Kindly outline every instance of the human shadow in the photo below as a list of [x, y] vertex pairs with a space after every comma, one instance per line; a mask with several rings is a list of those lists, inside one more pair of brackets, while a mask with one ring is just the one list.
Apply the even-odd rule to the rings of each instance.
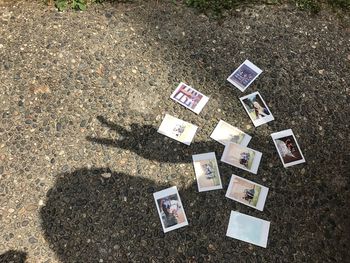
[[26, 261], [27, 255], [28, 254], [22, 251], [10, 250], [0, 255], [0, 262], [3, 263], [25, 263]]
[[223, 151], [224, 146], [214, 140], [206, 141], [194, 142], [189, 146], [186, 145], [169, 138], [157, 132], [157, 129], [151, 125], [140, 125], [136, 123], [132, 123], [130, 131], [118, 124], [109, 121], [101, 116], [96, 117], [102, 125], [120, 134], [119, 139], [103, 138], [97, 138], [89, 136], [86, 137], [87, 140], [98, 144], [119, 148], [131, 151], [146, 159], [153, 160], [164, 163], [184, 163], [192, 162], [192, 155], [198, 153], [210, 152], [214, 151], [219, 152]]
[[62, 262], [184, 262], [190, 260], [194, 262], [203, 262], [213, 257], [222, 262], [225, 254], [233, 255], [231, 240], [224, 238], [230, 210], [236, 208], [234, 203], [226, 201], [223, 191], [214, 191], [198, 194], [193, 185], [188, 188], [179, 191], [190, 225], [165, 234], [163, 233], [153, 197], [153, 193], [170, 186], [166, 184], [158, 184], [148, 179], [111, 171], [107, 168], [97, 168], [91, 169], [83, 168], [70, 173], [64, 173], [59, 175], [55, 185], [47, 194], [47, 202], [40, 212], [45, 237]]

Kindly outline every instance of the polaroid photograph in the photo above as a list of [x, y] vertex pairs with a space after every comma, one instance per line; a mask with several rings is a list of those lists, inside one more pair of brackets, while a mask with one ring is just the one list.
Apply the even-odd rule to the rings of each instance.
[[271, 121], [275, 119], [274, 118], [272, 114], [267, 105], [261, 96], [259, 92], [255, 92], [253, 93], [248, 95], [240, 98], [240, 100], [254, 125], [256, 127]]
[[219, 171], [215, 154], [215, 152], [209, 152], [211, 153], [198, 154], [192, 156], [193, 162], [194, 167], [197, 180], [198, 190], [200, 192], [213, 190], [222, 189], [222, 184]]
[[288, 129], [286, 130], [271, 134], [272, 138], [284, 167], [287, 167], [306, 162], [303, 155], [291, 129]]
[[166, 114], [158, 130], [158, 133], [162, 134], [178, 141], [183, 143], [187, 145], [190, 145], [194, 137], [198, 127], [192, 124], [167, 114]]
[[262, 211], [263, 211], [264, 206], [269, 189], [266, 187], [235, 175], [232, 175], [227, 191], [225, 196], [230, 199]]
[[228, 227], [227, 231], [226, 236], [246, 242], [265, 248], [267, 247], [268, 235], [269, 234], [270, 222], [259, 218], [254, 217], [234, 211], [231, 211]]
[[172, 94], [170, 98], [182, 105], [191, 110], [197, 114], [199, 114], [208, 101], [209, 99], [208, 97], [191, 87], [181, 82]]
[[153, 194], [160, 219], [163, 229], [164, 233], [183, 227], [188, 225], [188, 223], [182, 203], [176, 186], [174, 186], [155, 193]]
[[252, 137], [235, 127], [222, 120], [221, 119], [210, 136], [213, 139], [224, 145], [226, 145], [229, 143], [235, 143], [239, 144], [243, 146], [247, 146], [250, 141]]
[[222, 156], [221, 161], [236, 167], [250, 172], [256, 174], [259, 166], [262, 155], [262, 153], [258, 151], [234, 143], [230, 143], [226, 145]]
[[245, 60], [228, 78], [227, 80], [236, 87], [243, 92], [262, 72], [262, 70], [248, 60]]

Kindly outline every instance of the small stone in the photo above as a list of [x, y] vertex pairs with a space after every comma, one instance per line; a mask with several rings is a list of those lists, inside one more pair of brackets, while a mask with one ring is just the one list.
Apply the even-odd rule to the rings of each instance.
[[3, 174], [4, 170], [4, 167], [2, 166], [0, 166], [0, 175]]
[[56, 130], [59, 131], [63, 128], [62, 127], [61, 123], [58, 122], [56, 125]]
[[104, 173], [100, 175], [104, 178], [110, 178], [111, 177], [111, 173]]
[[24, 220], [21, 225], [23, 226], [21, 227], [26, 227], [29, 223], [29, 221], [28, 220]]
[[55, 163], [55, 159], [53, 157], [50, 161], [51, 164], [54, 164]]
[[301, 174], [304, 175], [306, 171], [304, 167], [303, 169], [302, 167]]
[[27, 240], [32, 244], [34, 244], [38, 242], [38, 241], [35, 237], [31, 237]]
[[348, 60], [350, 60], [350, 53], [347, 57]]
[[38, 205], [41, 206], [45, 205], [44, 204], [43, 200], [39, 200], [39, 201]]
[[80, 124], [80, 127], [85, 127], [87, 123], [87, 120], [82, 120]]
[[323, 69], [322, 69], [318, 71], [319, 73], [319, 74], [323, 75], [325, 70]]
[[135, 74], [138, 72], [134, 69], [132, 69], [132, 72]]
[[25, 122], [25, 123], [29, 125], [32, 124], [32, 120], [27, 119]]
[[9, 213], [13, 213], [15, 210], [12, 208], [11, 207], [8, 211]]

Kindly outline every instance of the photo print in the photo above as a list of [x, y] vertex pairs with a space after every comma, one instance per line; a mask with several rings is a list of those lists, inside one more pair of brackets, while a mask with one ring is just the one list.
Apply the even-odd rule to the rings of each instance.
[[176, 186], [174, 186], [155, 193], [153, 194], [160, 219], [163, 229], [164, 233], [183, 227], [188, 225], [188, 223], [182, 203]]
[[197, 114], [199, 114], [206, 104], [208, 102], [209, 98], [193, 88], [181, 82], [172, 94], [170, 98], [182, 105], [191, 110]]
[[192, 156], [193, 162], [194, 167], [197, 180], [198, 190], [200, 192], [213, 190], [222, 189], [222, 184], [218, 167], [216, 157], [214, 151], [209, 153], [199, 154]]
[[259, 218], [254, 217], [234, 211], [231, 211], [227, 232], [226, 231], [226, 236], [246, 242], [265, 248], [267, 247], [268, 235], [269, 234], [270, 222]]
[[263, 211], [264, 206], [268, 192], [268, 188], [243, 178], [235, 175], [232, 175], [227, 191], [225, 196], [230, 199], [262, 211]]
[[256, 174], [259, 166], [262, 155], [262, 153], [258, 151], [234, 143], [230, 143], [226, 145], [222, 156], [221, 161], [236, 167], [250, 172]]
[[271, 134], [271, 136], [273, 140], [281, 160], [285, 168], [286, 167], [287, 167], [306, 162], [303, 155], [291, 129], [288, 129], [286, 130]]
[[253, 93], [248, 95], [240, 98], [240, 100], [254, 125], [256, 127], [271, 121], [275, 119], [274, 118], [271, 113], [267, 105], [261, 96], [259, 92], [255, 92]]
[[190, 145], [194, 137], [198, 127], [192, 124], [167, 114], [166, 114], [158, 130], [158, 133], [162, 134], [178, 141], [183, 143], [187, 145]]
[[248, 60], [245, 60], [228, 78], [227, 80], [236, 87], [243, 92], [262, 72], [262, 70]]
[[222, 120], [221, 119], [210, 136], [213, 139], [224, 145], [226, 145], [229, 143], [235, 143], [239, 144], [243, 146], [247, 146], [252, 137], [235, 127]]

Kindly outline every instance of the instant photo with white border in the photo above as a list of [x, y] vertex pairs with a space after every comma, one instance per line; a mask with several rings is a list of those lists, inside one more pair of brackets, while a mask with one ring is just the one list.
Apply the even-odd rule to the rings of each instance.
[[[243, 92], [246, 89], [251, 85], [254, 81], [262, 72], [263, 71], [251, 62], [249, 60], [245, 60], [227, 79], [227, 81], [228, 81], [236, 87]], [[248, 67], [257, 74], [256, 75], [253, 79], [251, 79], [247, 85], [243, 86], [244, 85], [238, 82], [233, 79], [232, 80], [232, 76], [244, 65]]]
[[[177, 118], [168, 114], [166, 114], [157, 132], [175, 140], [185, 144], [190, 145], [193, 139], [198, 128], [197, 126]], [[181, 137], [183, 132], [185, 132], [186, 137], [182, 138]], [[175, 134], [178, 133], [179, 135]]]
[[265, 248], [267, 247], [268, 236], [269, 234], [270, 222], [259, 218], [254, 217], [235, 211], [231, 211], [229, 222], [226, 234], [226, 236], [243, 241], [249, 243]]
[[[232, 143], [228, 143], [225, 147], [221, 160], [223, 162], [244, 170], [248, 171], [252, 173], [257, 174], [257, 170], [258, 170], [262, 155], [262, 153], [260, 152], [247, 147], [242, 146], [238, 144]], [[231, 160], [232, 158], [235, 159], [239, 158], [239, 161], [243, 161], [250, 162], [250, 154], [248, 158], [246, 152], [250, 153], [249, 151], [254, 153], [254, 154], [250, 169], [245, 166], [245, 165], [240, 163], [236, 163]], [[239, 156], [232, 157], [233, 154], [238, 154], [241, 156], [237, 157]], [[238, 150], [241, 153], [237, 153]], [[244, 155], [241, 154], [243, 153]]]
[[232, 135], [237, 133], [244, 136], [243, 137], [243, 138], [239, 144], [243, 146], [247, 146], [249, 143], [252, 137], [239, 129], [226, 122], [222, 120], [220, 120], [210, 136], [211, 138], [224, 145], [228, 144], [233, 142], [231, 137]]
[[[274, 120], [274, 118], [271, 112], [266, 103], [259, 92], [257, 91], [242, 97], [241, 96], [240, 100], [248, 115], [252, 121], [255, 127], [257, 127], [261, 125]], [[259, 104], [258, 104], [260, 108], [264, 109], [265, 107], [269, 114], [254, 120], [249, 111], [248, 107], [244, 102], [245, 99], [248, 99], [254, 95], [259, 97], [264, 105], [262, 106]], [[262, 114], [264, 114], [263, 112]]]
[[[153, 193], [153, 194], [157, 209], [158, 213], [162, 226], [164, 233], [183, 227], [188, 225], [188, 223], [184, 208], [182, 204], [181, 199], [176, 186], [174, 186], [169, 188]], [[175, 194], [177, 195], [178, 201], [183, 212], [184, 216], [184, 222], [180, 223], [177, 224], [169, 227], [165, 227], [164, 222], [162, 216], [162, 212], [161, 212], [159, 207], [158, 200]]]
[[[280, 158], [282, 162], [284, 167], [288, 167], [302, 163], [306, 162], [304, 158], [303, 154], [296, 139], [292, 130], [293, 129], [289, 129], [278, 132], [270, 134], [272, 138]], [[286, 156], [286, 155], [290, 154], [289, 155], [293, 156], [293, 154], [287, 146], [279, 145], [277, 141], [278, 140], [287, 137], [291, 137], [289, 136], [293, 137], [295, 143], [299, 154], [300, 154], [300, 159], [293, 161], [289, 162], [285, 162], [284, 158], [283, 158], [282, 154]]]
[[[193, 164], [196, 176], [198, 189], [199, 192], [214, 190], [223, 189], [217, 162], [215, 152], [208, 152], [210, 153], [206, 153], [193, 155], [192, 154]], [[206, 171], [205, 172], [206, 180], [215, 180], [218, 182], [213, 186], [201, 186], [201, 182], [203, 181], [203, 172], [202, 168], [201, 171], [198, 166], [201, 164], [196, 165], [197, 162], [204, 161], [208, 161], [206, 160], [214, 162], [214, 167], [205, 167]]]
[[[266, 187], [249, 180], [243, 178], [236, 175], [232, 174], [228, 188], [225, 196], [230, 199], [256, 209], [262, 211], [264, 207], [269, 188]], [[232, 192], [236, 183], [235, 182], [236, 179], [240, 180], [253, 185], [256, 186], [260, 187], [260, 190], [257, 203], [256, 206], [250, 204], [232, 196]], [[244, 189], [243, 194], [245, 190], [246, 191], [245, 195], [248, 196], [247, 194], [250, 189]]]
[[[206, 104], [210, 98], [188, 85], [182, 82], [181, 82], [170, 96], [171, 99], [189, 109], [197, 114], [199, 114]], [[189, 100], [189, 103], [195, 103], [197, 102], [192, 99], [188, 98], [185, 94], [181, 95], [180, 89], [184, 86], [188, 89], [191, 89], [192, 94], [194, 92], [201, 96], [202, 96], [193, 109], [191, 106], [192, 105], [187, 104], [187, 100]], [[183, 100], [183, 97], [185, 97], [185, 101], [181, 101]]]

